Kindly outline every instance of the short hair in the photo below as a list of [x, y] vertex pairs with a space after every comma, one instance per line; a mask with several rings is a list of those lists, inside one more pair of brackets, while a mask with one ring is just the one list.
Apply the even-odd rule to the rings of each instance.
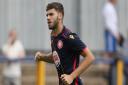
[[51, 2], [53, 3], [49, 3], [47, 6], [46, 11], [51, 10], [49, 9], [54, 9], [59, 12], [62, 13], [63, 17], [64, 15], [64, 8], [62, 4], [58, 2]]

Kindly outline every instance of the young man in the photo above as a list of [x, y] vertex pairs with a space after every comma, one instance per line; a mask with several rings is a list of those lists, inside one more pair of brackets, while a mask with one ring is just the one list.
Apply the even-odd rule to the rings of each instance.
[[[46, 9], [47, 13], [47, 15], [46, 13], [48, 25], [50, 30], [52, 30], [51, 35], [51, 42], [52, 52], [47, 54], [39, 52], [37, 52], [35, 56], [36, 60], [41, 60], [50, 63], [54, 63], [56, 67], [58, 73], [59, 81], [59, 85], [82, 85], [82, 83], [79, 77], [81, 73], [83, 73], [92, 63], [95, 59], [93, 55], [87, 47], [80, 39], [77, 35], [78, 34], [73, 33], [63, 25], [64, 9], [62, 4], [57, 2], [53, 2], [48, 4]], [[86, 57], [80, 65], [79, 64], [79, 60], [81, 54], [84, 57]]]

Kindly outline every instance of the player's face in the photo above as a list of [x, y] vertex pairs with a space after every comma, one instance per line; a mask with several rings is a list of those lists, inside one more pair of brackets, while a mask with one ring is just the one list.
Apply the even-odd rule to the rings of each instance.
[[48, 10], [46, 15], [47, 17], [47, 21], [49, 28], [49, 29], [54, 30], [56, 27], [58, 23], [58, 13], [55, 9], [52, 9]]

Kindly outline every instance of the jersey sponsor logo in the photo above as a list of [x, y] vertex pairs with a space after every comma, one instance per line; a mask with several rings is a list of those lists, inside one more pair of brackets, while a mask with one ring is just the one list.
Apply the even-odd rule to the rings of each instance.
[[75, 39], [73, 35], [69, 35], [69, 36], [71, 39]]
[[60, 39], [57, 44], [57, 46], [60, 50], [63, 46], [63, 43]]
[[57, 68], [58, 66], [59, 68], [60, 63], [60, 59], [57, 52], [55, 51], [53, 51], [53, 56], [54, 62]]

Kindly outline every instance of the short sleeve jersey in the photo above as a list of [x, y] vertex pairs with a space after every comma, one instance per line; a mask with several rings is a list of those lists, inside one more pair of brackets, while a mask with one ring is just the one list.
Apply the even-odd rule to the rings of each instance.
[[[51, 36], [51, 44], [53, 56], [54, 62], [58, 73], [59, 81], [59, 85], [63, 85], [61, 81], [60, 76], [63, 74], [71, 74], [79, 65], [79, 61], [81, 52], [85, 49], [87, 48], [85, 44], [81, 41], [77, 34], [73, 33], [68, 29], [65, 26], [62, 31], [59, 35], [55, 37], [53, 36]], [[73, 83], [70, 85], [82, 85], [81, 81], [79, 77], [75, 78], [77, 79], [74, 79]]]

